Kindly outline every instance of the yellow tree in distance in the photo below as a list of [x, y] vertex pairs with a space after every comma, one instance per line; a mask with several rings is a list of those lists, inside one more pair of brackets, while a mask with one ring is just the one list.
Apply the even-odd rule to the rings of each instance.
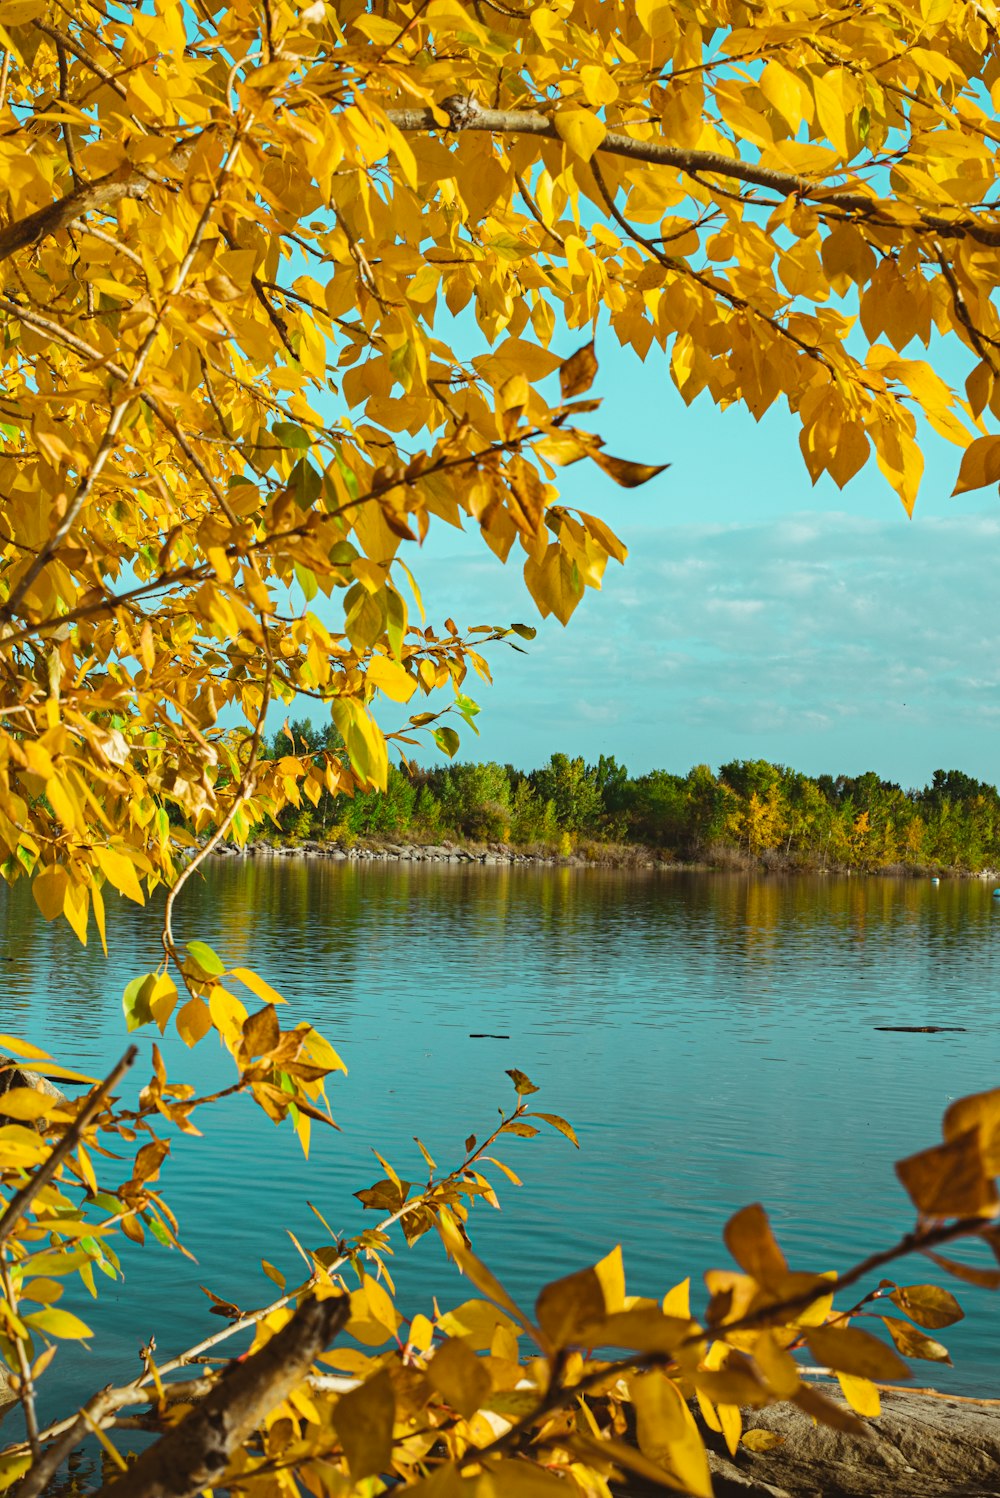
[[[0, 850], [5, 878], [29, 877], [41, 914], [104, 940], [108, 889], [138, 903], [166, 885], [162, 965], [125, 988], [128, 1027], [174, 1024], [189, 1046], [216, 1031], [233, 1056], [240, 1090], [307, 1142], [341, 1058], [305, 1021], [282, 1030], [269, 984], [176, 930], [177, 893], [220, 836], [242, 841], [288, 803], [385, 784], [389, 747], [371, 709], [453, 687], [457, 718], [471, 718], [468, 671], [490, 678], [484, 647], [530, 628], [462, 623], [424, 609], [411, 565], [432, 523], [476, 528], [501, 563], [516, 555], [537, 610], [564, 622], [624, 548], [605, 523], [571, 503], [577, 461], [633, 487], [661, 469], [607, 453], [599, 434], [596, 335], [632, 348], [655, 380], [761, 415], [782, 398], [797, 418], [806, 469], [843, 485], [873, 457], [909, 511], [921, 480], [920, 421], [955, 445], [959, 492], [1000, 478], [997, 162], [998, 15], [992, 0], [891, 0], [882, 6], [631, 0], [315, 0], [301, 7], [284, 0], [0, 0], [0, 311], [4, 332], [0, 427]], [[2, 1094], [1, 1347], [26, 1414], [28, 1439], [0, 1456], [0, 1479], [35, 1498], [79, 1439], [145, 1402], [167, 1434], [114, 1487], [144, 1495], [172, 1471], [177, 1495], [237, 1479], [249, 1492], [342, 1494], [393, 1479], [450, 1498], [462, 1492], [607, 1495], [609, 1474], [624, 1468], [686, 1492], [710, 1492], [704, 1446], [686, 1399], [736, 1448], [741, 1406], [792, 1398], [810, 1413], [858, 1429], [858, 1418], [803, 1383], [790, 1351], [802, 1345], [837, 1373], [856, 1412], [876, 1412], [875, 1379], [906, 1371], [888, 1344], [847, 1323], [884, 1294], [911, 1318], [882, 1317], [900, 1352], [939, 1359], [932, 1331], [961, 1314], [947, 1291], [890, 1284], [835, 1312], [832, 1295], [903, 1253], [973, 1233], [995, 1247], [1000, 1104], [992, 1092], [949, 1109], [943, 1143], [899, 1166], [920, 1215], [916, 1234], [835, 1279], [789, 1270], [760, 1208], [746, 1208], [726, 1230], [739, 1271], [717, 1271], [700, 1320], [681, 1286], [659, 1303], [628, 1298], [618, 1255], [544, 1290], [533, 1315], [516, 1305], [469, 1247], [465, 1221], [498, 1134], [571, 1126], [530, 1109], [531, 1082], [514, 1072], [516, 1103], [491, 1137], [413, 1195], [392, 1169], [362, 1197], [385, 1217], [356, 1243], [309, 1253], [309, 1279], [233, 1329], [257, 1326], [254, 1355], [229, 1374], [163, 1384], [203, 1346], [94, 1399], [86, 1413], [40, 1430], [33, 1391], [60, 1338], [87, 1332], [56, 1304], [62, 1274], [114, 1270], [113, 1233], [177, 1243], [177, 1225], [155, 1187], [170, 1141], [210, 1099], [168, 1078], [155, 1048], [153, 1076], [129, 1110], [114, 1092], [133, 1053], [79, 1103], [58, 1102], [21, 1083]], [[437, 1322], [403, 1324], [382, 1281], [389, 1225], [414, 1238], [433, 1227], [483, 1296]], [[260, 758], [266, 715], [304, 695], [327, 706], [347, 752]], [[414, 712], [389, 739], [405, 749], [426, 729], [449, 755], [459, 744], [450, 720]], [[131, 1176], [112, 1188], [94, 1163], [107, 1143], [136, 1147]], [[965, 391], [953, 390], [926, 354], [955, 344], [967, 358]], [[333, 1376], [309, 1370], [336, 1330], [356, 1339]], [[634, 1406], [638, 1446], [623, 1442], [623, 1404]], [[362, 1277], [347, 1301], [339, 1273], [348, 1265]], [[37, 1051], [7, 1036], [2, 1044], [29, 1063]], [[958, 1267], [992, 1285], [996, 1270]]]

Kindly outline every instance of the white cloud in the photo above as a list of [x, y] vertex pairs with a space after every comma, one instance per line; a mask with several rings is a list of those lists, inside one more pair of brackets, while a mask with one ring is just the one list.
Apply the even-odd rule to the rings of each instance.
[[[995, 606], [1000, 521], [988, 515], [879, 520], [850, 515], [809, 513], [749, 524], [669, 526], [624, 533], [631, 553], [625, 569], [610, 565], [602, 594], [589, 594], [566, 630], [546, 620], [527, 656], [493, 652], [494, 689], [480, 688], [482, 739], [464, 744], [467, 754], [535, 765], [559, 748], [589, 757], [612, 752], [635, 769], [764, 756], [813, 772], [872, 768], [908, 784], [924, 780], [939, 765], [956, 765], [987, 778], [1000, 778], [992, 731], [1000, 711], [1000, 667]], [[438, 620], [450, 613], [462, 624], [534, 619], [514, 553], [506, 569], [481, 556], [470, 537], [467, 556], [426, 556], [417, 574]]]

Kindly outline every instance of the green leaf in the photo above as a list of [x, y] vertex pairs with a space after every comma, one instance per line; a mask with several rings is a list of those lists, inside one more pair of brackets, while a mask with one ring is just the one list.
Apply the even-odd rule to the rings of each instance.
[[225, 966], [214, 950], [205, 943], [200, 941], [194, 941], [186, 943], [186, 949], [192, 959], [203, 972], [210, 976], [222, 976], [226, 970]]
[[307, 603], [312, 601], [318, 590], [317, 578], [313, 572], [296, 561], [294, 567], [294, 573]]
[[439, 749], [450, 758], [454, 756], [460, 746], [460, 739], [458, 733], [450, 727], [442, 727], [432, 731], [432, 736]]
[[173, 1246], [170, 1236], [164, 1225], [155, 1218], [149, 1220], [149, 1225], [154, 1236], [159, 1242], [165, 1246], [169, 1247]]
[[133, 1031], [152, 1021], [153, 1015], [150, 1006], [150, 1001], [156, 982], [156, 974], [146, 974], [132, 980], [126, 987], [123, 994], [123, 1006], [128, 1032]]
[[298, 505], [305, 510], [311, 509], [322, 489], [322, 475], [303, 457], [296, 462], [290, 475], [288, 483]]
[[352, 499], [357, 499], [360, 492], [357, 477], [347, 464], [338, 449], [335, 453], [335, 459], [339, 470], [343, 478], [349, 494]]
[[506, 1074], [510, 1077], [514, 1084], [517, 1095], [522, 1096], [534, 1093], [539, 1090], [524, 1073], [516, 1069], [507, 1069]]
[[285, 447], [302, 450], [307, 450], [311, 445], [311, 438], [305, 430], [296, 424], [283, 422], [279, 422], [274, 424], [271, 430], [272, 435]]

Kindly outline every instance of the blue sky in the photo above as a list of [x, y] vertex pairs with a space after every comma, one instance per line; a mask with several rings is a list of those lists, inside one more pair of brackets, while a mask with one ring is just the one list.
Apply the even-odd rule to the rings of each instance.
[[[497, 648], [491, 658], [496, 684], [471, 688], [482, 708], [479, 740], [464, 732], [461, 757], [537, 765], [559, 748], [592, 759], [611, 752], [635, 771], [762, 756], [813, 773], [872, 769], [905, 785], [922, 784], [938, 766], [957, 767], [991, 781], [1000, 779], [994, 735], [1000, 719], [1000, 654], [993, 648], [996, 557], [1000, 548], [1000, 506], [994, 489], [950, 499], [960, 453], [928, 432], [925, 480], [911, 520], [870, 462], [842, 493], [826, 478], [813, 489], [797, 449], [798, 425], [782, 406], [757, 423], [740, 407], [721, 412], [704, 396], [686, 409], [654, 347], [644, 365], [606, 333], [597, 343], [601, 366], [594, 392], [605, 399], [593, 422], [616, 455], [672, 465], [664, 475], [638, 491], [619, 490], [590, 464], [562, 470], [564, 497], [612, 522], [631, 550], [625, 568], [610, 564], [602, 593], [589, 593], [566, 629], [549, 620], [525, 656]], [[431, 616], [469, 623], [537, 622], [514, 554], [503, 569], [478, 541], [441, 527], [415, 566]], [[964, 356], [942, 372], [957, 381], [965, 374]], [[437, 757], [431, 749], [415, 753], [423, 763]]]

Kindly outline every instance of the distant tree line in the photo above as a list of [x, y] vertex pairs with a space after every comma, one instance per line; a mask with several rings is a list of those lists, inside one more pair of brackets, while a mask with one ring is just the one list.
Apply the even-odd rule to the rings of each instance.
[[[848, 867], [867, 871], [898, 866], [942, 866], [972, 871], [1000, 866], [1000, 795], [995, 787], [957, 770], [938, 770], [924, 789], [906, 789], [875, 774], [810, 776], [764, 760], [735, 760], [714, 771], [702, 763], [683, 775], [660, 769], [633, 777], [614, 757], [601, 756], [596, 763], [558, 752], [541, 768], [528, 771], [496, 763], [458, 763], [432, 768], [390, 769], [386, 791], [350, 797], [323, 792], [315, 806], [306, 800], [281, 812], [276, 835], [284, 839], [330, 838], [492, 843], [565, 852], [589, 845], [640, 845], [680, 859], [734, 860], [738, 858], [813, 867]], [[270, 758], [341, 749], [334, 732], [300, 719], [281, 731], [266, 748]]]

